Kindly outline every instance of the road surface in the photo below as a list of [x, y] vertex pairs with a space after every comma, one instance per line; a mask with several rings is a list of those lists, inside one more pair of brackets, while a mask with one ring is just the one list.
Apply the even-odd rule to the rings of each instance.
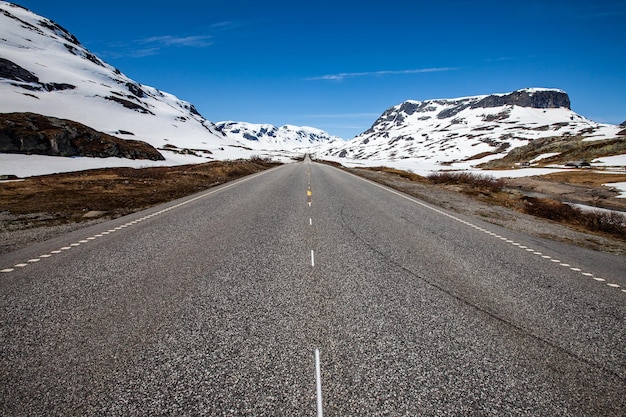
[[392, 415], [477, 415], [626, 416], [626, 263], [624, 259], [519, 234], [476, 219], [450, 213], [326, 165], [306, 161], [282, 166], [161, 206], [0, 256], [0, 415], [294, 415], [359, 416]]

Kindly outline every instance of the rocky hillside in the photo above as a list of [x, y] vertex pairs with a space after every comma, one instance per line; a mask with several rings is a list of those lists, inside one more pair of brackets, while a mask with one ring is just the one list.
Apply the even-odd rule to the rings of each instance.
[[94, 130], [77, 122], [39, 115], [31, 113], [9, 113], [0, 115], [0, 152], [72, 157], [76, 156], [97, 157], [101, 158], [112, 157], [119, 157], [131, 159], [164, 160], [163, 156], [153, 147], [145, 142], [134, 140], [124, 140]]
[[418, 101], [409, 100], [388, 109], [378, 118], [371, 128], [342, 146], [325, 148], [321, 151], [322, 155], [339, 158], [386, 161], [408, 160], [435, 165], [447, 165], [461, 161], [485, 162], [505, 156], [512, 149], [526, 145], [535, 139], [551, 137], [575, 137], [596, 140], [614, 138], [620, 129], [618, 126], [598, 124], [570, 110], [570, 99], [564, 91], [555, 89], [524, 89], [508, 93], [450, 99]]

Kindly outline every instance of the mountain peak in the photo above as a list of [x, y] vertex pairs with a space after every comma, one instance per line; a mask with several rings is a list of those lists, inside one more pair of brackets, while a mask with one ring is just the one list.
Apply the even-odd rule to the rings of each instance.
[[598, 124], [571, 111], [569, 98], [566, 92], [558, 89], [536, 88], [527, 88], [511, 92], [449, 99], [408, 100], [386, 110], [367, 131], [339, 147], [327, 148], [325, 155], [357, 159], [399, 160], [408, 159], [435, 164], [497, 157], [516, 147], [522, 146], [537, 138], [561, 136], [572, 137], [582, 136], [600, 139], [617, 134], [617, 126]]

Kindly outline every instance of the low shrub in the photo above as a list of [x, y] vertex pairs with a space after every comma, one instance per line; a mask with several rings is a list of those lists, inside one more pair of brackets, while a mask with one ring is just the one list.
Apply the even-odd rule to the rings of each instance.
[[250, 162], [255, 163], [262, 165], [272, 164], [273, 162], [271, 158], [269, 157], [264, 157], [257, 155], [252, 155], [250, 158]]
[[428, 178], [432, 183], [439, 184], [465, 184], [474, 187], [488, 190], [492, 192], [497, 192], [502, 191], [505, 185], [504, 180], [495, 178], [489, 175], [469, 172], [453, 172], [444, 171], [430, 174]]
[[589, 212], [585, 213], [585, 225], [589, 230], [598, 231], [611, 234], [622, 238], [626, 238], [626, 216], [615, 212], [604, 212], [597, 211], [593, 212]]
[[596, 211], [584, 211], [576, 207], [554, 200], [541, 198], [527, 197], [523, 199], [524, 207], [524, 212], [539, 217], [580, 226], [591, 231], [607, 233], [622, 238], [626, 238], [626, 216], [616, 212]]

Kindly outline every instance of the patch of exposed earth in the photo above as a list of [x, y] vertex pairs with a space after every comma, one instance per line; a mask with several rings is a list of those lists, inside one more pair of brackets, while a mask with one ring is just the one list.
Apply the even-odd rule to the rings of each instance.
[[626, 212], [626, 199], [615, 197], [620, 193], [609, 186], [604, 186], [580, 184], [570, 184], [559, 181], [555, 181], [538, 176], [507, 179], [507, 185], [512, 188], [517, 189], [524, 194], [533, 196], [551, 198], [563, 202], [581, 204], [601, 208]]

